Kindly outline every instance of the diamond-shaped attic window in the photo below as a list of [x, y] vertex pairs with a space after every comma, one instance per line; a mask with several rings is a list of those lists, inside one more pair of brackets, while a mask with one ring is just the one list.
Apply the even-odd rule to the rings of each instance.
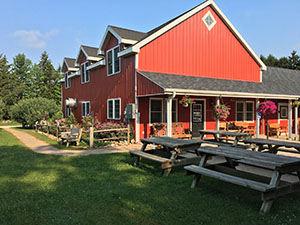
[[213, 28], [216, 23], [216, 21], [210, 11], [208, 11], [202, 19], [204, 23], [208, 29], [209, 31]]

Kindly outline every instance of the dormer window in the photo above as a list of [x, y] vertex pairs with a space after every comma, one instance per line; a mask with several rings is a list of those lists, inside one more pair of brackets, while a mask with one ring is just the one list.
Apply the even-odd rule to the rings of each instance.
[[121, 71], [120, 58], [118, 56], [119, 50], [120, 52], [120, 47], [118, 46], [115, 47], [107, 51], [107, 74], [108, 76], [116, 74], [120, 72]]
[[86, 83], [90, 81], [90, 76], [89, 71], [87, 71], [88, 62], [84, 62], [86, 63], [81, 64], [81, 80], [82, 84]]
[[71, 72], [66, 72], [65, 75], [65, 88], [70, 88], [71, 86], [71, 81], [69, 77], [70, 73]]

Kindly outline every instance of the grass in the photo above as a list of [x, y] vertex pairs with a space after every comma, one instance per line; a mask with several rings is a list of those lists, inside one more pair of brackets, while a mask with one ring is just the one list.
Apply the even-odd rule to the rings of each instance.
[[0, 126], [23, 126], [21, 124], [15, 121], [12, 121], [8, 122], [4, 122], [6, 123], [0, 122]]
[[105, 155], [77, 156], [69, 157], [37, 154], [22, 146], [17, 139], [0, 128], [0, 225], [39, 225], [74, 224], [89, 225], [93, 224], [133, 225], [137, 224], [154, 225], [179, 225], [183, 224], [194, 225], [206, 224], [221, 225], [244, 225], [286, 225], [299, 224], [300, 214], [300, 194], [298, 193], [279, 198], [275, 201], [270, 214], [263, 216], [258, 214], [261, 203], [259, 193], [251, 190], [205, 177], [201, 178], [201, 187], [194, 189], [189, 188], [193, 178], [186, 176], [182, 168], [175, 169], [167, 178], [161, 177], [161, 171], [157, 165], [145, 160], [138, 168], [132, 166], [134, 159], [130, 157], [128, 153]]
[[32, 129], [21, 128], [17, 128], [15, 129], [19, 129], [22, 131], [30, 134], [34, 136], [40, 140], [44, 141], [49, 144], [59, 149], [67, 149], [74, 150], [87, 149], [88, 147], [88, 146], [85, 142], [81, 141], [79, 146], [76, 146], [72, 145], [68, 147], [66, 147], [66, 144], [60, 144], [62, 143], [54, 139], [49, 138], [49, 137], [44, 134], [39, 133]]

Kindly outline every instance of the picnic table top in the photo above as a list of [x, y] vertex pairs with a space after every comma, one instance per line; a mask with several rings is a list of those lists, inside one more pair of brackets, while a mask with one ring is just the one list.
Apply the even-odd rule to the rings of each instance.
[[264, 168], [273, 169], [283, 167], [288, 167], [290, 166], [297, 169], [294, 171], [300, 171], [300, 158], [271, 154], [261, 153], [263, 152], [252, 151], [234, 147], [225, 147], [221, 146], [217, 147], [212, 147], [206, 146], [197, 149], [198, 152], [208, 154], [221, 156], [233, 159], [249, 165], [256, 166]]
[[162, 136], [164, 137], [155, 137], [151, 138], [141, 139], [141, 142], [145, 144], [155, 144], [164, 146], [170, 148], [175, 148], [186, 147], [195, 145], [199, 145], [204, 142], [201, 140], [187, 140], [168, 137]]
[[235, 132], [225, 131], [209, 130], [199, 130], [200, 134], [216, 134], [230, 136], [252, 136], [255, 134], [247, 133]]
[[275, 140], [266, 139], [258, 138], [253, 138], [255, 139], [250, 139], [243, 141], [246, 143], [252, 143], [260, 145], [274, 145], [278, 146], [293, 147], [299, 149], [300, 149], [300, 143], [291, 142]]

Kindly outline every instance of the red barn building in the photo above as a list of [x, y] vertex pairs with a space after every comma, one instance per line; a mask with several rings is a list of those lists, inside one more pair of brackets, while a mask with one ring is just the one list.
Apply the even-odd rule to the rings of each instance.
[[[72, 111], [80, 122], [81, 117], [93, 112], [100, 121], [113, 120], [123, 122], [125, 108], [129, 103], [134, 111], [130, 120], [135, 130], [136, 139], [149, 137], [151, 124], [155, 122], [167, 122], [168, 135], [172, 135], [171, 128], [172, 122], [182, 122], [186, 129], [190, 129], [194, 136], [198, 135], [198, 129], [219, 129], [219, 121], [213, 118], [213, 106], [221, 102], [231, 107], [229, 122], [240, 121], [245, 121], [256, 126], [256, 132], [258, 136], [261, 124], [256, 109], [259, 102], [268, 99], [274, 101], [279, 109], [278, 114], [269, 117], [271, 123], [289, 124], [289, 136], [291, 137], [293, 119], [297, 122], [298, 114], [297, 107], [293, 114], [292, 101], [300, 98], [300, 91], [296, 84], [300, 82], [300, 72], [291, 70], [276, 68], [267, 68], [219, 8], [214, 1], [208, 0], [177, 17], [146, 33], [126, 29], [112, 26], [108, 26], [99, 48], [81, 46], [76, 60], [65, 58], [62, 69], [65, 74], [62, 87], [62, 104], [67, 116]], [[195, 103], [187, 107], [183, 107], [179, 102], [185, 94], [195, 98]], [[77, 107], [69, 108], [66, 104], [66, 100], [76, 99]]]

